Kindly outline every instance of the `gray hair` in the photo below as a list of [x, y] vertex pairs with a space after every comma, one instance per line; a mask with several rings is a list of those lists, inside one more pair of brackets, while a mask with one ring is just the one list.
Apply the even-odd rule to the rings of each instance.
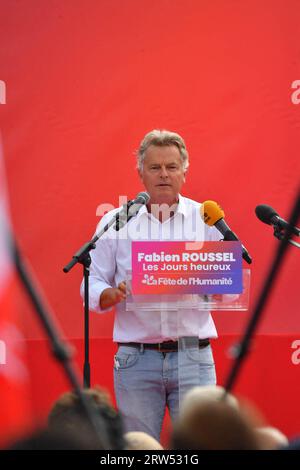
[[141, 143], [139, 148], [136, 153], [137, 157], [137, 167], [141, 172], [143, 169], [143, 164], [145, 157], [146, 151], [150, 145], [161, 146], [168, 146], [175, 145], [179, 150], [184, 170], [187, 170], [189, 163], [189, 157], [184, 140], [179, 134], [166, 130], [152, 130], [151, 132], [147, 133]]

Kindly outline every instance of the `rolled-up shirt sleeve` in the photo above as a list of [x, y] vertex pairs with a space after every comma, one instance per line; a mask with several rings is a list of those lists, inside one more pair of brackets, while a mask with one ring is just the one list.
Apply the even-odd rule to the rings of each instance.
[[[89, 286], [89, 309], [97, 313], [103, 313], [112, 310], [112, 307], [105, 309], [100, 309], [100, 297], [103, 291], [108, 288], [115, 287], [116, 258], [114, 251], [114, 239], [112, 241], [106, 233], [96, 242], [96, 248], [90, 252], [92, 262], [90, 267]], [[111, 219], [111, 212], [110, 217], [104, 216], [97, 227], [96, 233]], [[83, 280], [80, 287], [80, 293], [82, 298], [84, 299], [84, 280]]]

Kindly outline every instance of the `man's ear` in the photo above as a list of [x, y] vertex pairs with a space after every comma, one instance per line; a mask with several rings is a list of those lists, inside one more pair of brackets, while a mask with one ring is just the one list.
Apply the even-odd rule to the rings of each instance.
[[141, 180], [143, 181], [143, 174], [141, 170], [140, 169], [136, 170], [138, 171], [138, 174]]

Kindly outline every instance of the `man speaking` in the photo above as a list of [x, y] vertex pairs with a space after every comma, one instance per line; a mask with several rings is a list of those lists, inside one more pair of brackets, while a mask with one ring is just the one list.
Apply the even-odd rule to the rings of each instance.
[[[210, 312], [188, 309], [179, 312], [142, 310], [126, 311], [126, 276], [131, 267], [131, 245], [133, 240], [180, 241], [219, 241], [221, 237], [217, 229], [204, 224], [200, 215], [200, 203], [182, 196], [181, 191], [189, 164], [189, 159], [184, 140], [176, 133], [164, 130], [153, 130], [144, 137], [137, 153], [137, 167], [139, 176], [150, 197], [150, 201], [117, 232], [112, 226], [97, 242], [96, 249], [91, 252], [92, 263], [90, 270], [90, 309], [101, 314], [116, 307], [113, 340], [118, 343], [118, 350], [114, 359], [114, 384], [117, 404], [124, 417], [127, 431], [144, 431], [159, 440], [165, 410], [168, 406], [172, 421], [177, 417], [180, 396], [194, 386], [216, 384], [216, 377], [213, 357], [209, 340], [218, 336]], [[178, 340], [179, 336], [191, 341], [194, 346], [180, 352], [180, 369], [179, 364]], [[116, 209], [104, 215], [97, 229], [103, 228], [120, 209]], [[83, 283], [80, 290], [83, 296]]]

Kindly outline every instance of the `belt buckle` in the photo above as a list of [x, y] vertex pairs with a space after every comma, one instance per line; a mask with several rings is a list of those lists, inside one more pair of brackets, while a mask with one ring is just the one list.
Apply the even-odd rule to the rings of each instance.
[[163, 346], [165, 345], [162, 343], [158, 343], [158, 351], [161, 352], [166, 353], [164, 352], [169, 352], [169, 349]]

